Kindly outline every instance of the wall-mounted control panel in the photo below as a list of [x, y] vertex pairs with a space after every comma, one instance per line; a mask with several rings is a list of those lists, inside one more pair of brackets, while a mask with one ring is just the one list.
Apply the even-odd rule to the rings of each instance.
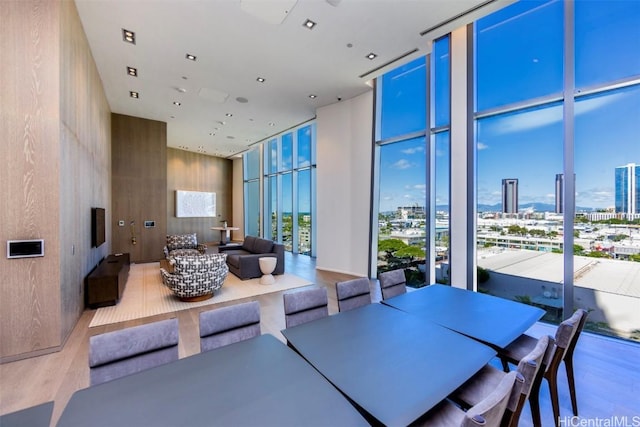
[[34, 239], [32, 240], [11, 240], [7, 241], [7, 258], [16, 258], [39, 257], [44, 256], [44, 239]]

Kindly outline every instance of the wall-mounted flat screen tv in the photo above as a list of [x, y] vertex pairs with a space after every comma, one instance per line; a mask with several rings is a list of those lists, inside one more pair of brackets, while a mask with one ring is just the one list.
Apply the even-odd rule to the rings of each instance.
[[105, 208], [92, 208], [91, 213], [91, 231], [92, 247], [98, 247], [105, 242], [105, 231], [106, 227], [105, 220]]

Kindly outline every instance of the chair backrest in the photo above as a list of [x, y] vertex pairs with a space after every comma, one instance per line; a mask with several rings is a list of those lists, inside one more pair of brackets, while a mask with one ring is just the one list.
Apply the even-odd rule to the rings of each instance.
[[286, 329], [292, 327], [328, 316], [328, 300], [326, 288], [311, 287], [284, 293], [283, 297]]
[[584, 326], [588, 312], [582, 309], [577, 309], [571, 317], [561, 322], [556, 331], [555, 338], [555, 344], [553, 352], [546, 361], [547, 366], [555, 365], [557, 367], [560, 363], [568, 354], [572, 354], [578, 339], [581, 331]]
[[403, 269], [397, 269], [378, 274], [378, 277], [380, 285], [382, 297], [383, 300], [402, 294], [406, 293], [406, 280]]
[[517, 378], [507, 405], [505, 416], [510, 427], [517, 427], [522, 410], [531, 391], [532, 387], [538, 376], [542, 374], [541, 370], [544, 365], [544, 358], [552, 344], [552, 339], [545, 335], [540, 338], [532, 351], [521, 359], [516, 370], [521, 376]]
[[260, 309], [258, 301], [253, 301], [201, 312], [199, 316], [199, 328], [201, 352], [209, 351], [227, 345], [257, 336], [261, 335], [260, 322]]
[[468, 410], [461, 424], [462, 427], [481, 426], [499, 426], [506, 409], [516, 378], [519, 374], [514, 370], [505, 375], [495, 389], [482, 400]]
[[226, 276], [228, 269], [226, 262], [227, 254], [225, 253], [215, 253], [211, 254], [189, 255], [176, 256], [174, 259], [174, 274], [187, 275], [204, 272], [213, 274], [217, 272]]
[[340, 312], [357, 308], [371, 303], [370, 288], [369, 286], [370, 282], [368, 278], [358, 278], [336, 283], [336, 288], [338, 307]]
[[179, 334], [177, 317], [165, 320], [106, 333], [90, 337], [89, 350], [90, 384], [95, 385], [173, 361], [178, 359], [178, 346]]
[[169, 251], [180, 249], [196, 249], [198, 245], [197, 241], [197, 237], [196, 233], [189, 233], [191, 234], [173, 235], [166, 235], [166, 246]]

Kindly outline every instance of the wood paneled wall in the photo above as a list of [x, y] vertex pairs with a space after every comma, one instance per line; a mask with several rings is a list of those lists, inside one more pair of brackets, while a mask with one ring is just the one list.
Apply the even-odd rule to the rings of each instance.
[[[59, 253], [58, 242], [60, 227], [58, 208], [59, 158], [59, 61], [60, 3], [45, 1], [0, 1], [0, 49], [2, 60], [0, 68], [0, 91], [2, 98], [0, 105], [0, 145], [3, 164], [0, 170], [0, 199], [2, 203], [0, 218], [0, 245], [2, 249], [0, 264], [0, 356], [4, 361], [10, 357], [57, 347], [61, 344], [60, 331]], [[37, 258], [6, 259], [6, 240], [41, 238], [45, 240], [45, 256]]]
[[[0, 211], [0, 243], [3, 253], [0, 257], [0, 363], [58, 350], [69, 335], [83, 309], [82, 283], [85, 275], [109, 248], [90, 249], [90, 206], [110, 203], [110, 112], [94, 62], [73, 1], [24, 0], [20, 1], [0, 1], [0, 49], [2, 60], [0, 68], [0, 150], [3, 166], [0, 170], [0, 197], [3, 202]], [[45, 257], [8, 260], [5, 253], [7, 240], [41, 238], [45, 240]]]
[[[232, 160], [176, 149], [168, 148], [168, 157], [167, 166], [168, 174], [166, 191], [167, 203], [166, 207], [167, 229], [167, 234], [179, 234], [197, 232], [198, 242], [217, 242], [220, 238], [219, 232], [209, 229], [214, 226], [220, 226], [222, 220], [227, 220], [229, 225], [233, 225], [232, 194], [232, 172], [233, 164]], [[216, 193], [216, 218], [176, 218], [175, 213], [175, 194], [177, 190], [212, 192]], [[240, 235], [231, 237], [241, 239]]]
[[[166, 123], [112, 113], [112, 251], [116, 253], [129, 253], [131, 262], [146, 262], [159, 260], [164, 257], [162, 249], [166, 241], [167, 219], [166, 211], [167, 201], [167, 142]], [[155, 228], [145, 228], [143, 221], [155, 221]], [[124, 226], [118, 226], [119, 221], [124, 221]]]

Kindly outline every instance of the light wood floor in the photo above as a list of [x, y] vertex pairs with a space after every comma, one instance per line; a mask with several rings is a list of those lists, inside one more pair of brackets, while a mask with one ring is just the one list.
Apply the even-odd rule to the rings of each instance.
[[[92, 335], [174, 316], [179, 319], [180, 335], [179, 353], [181, 358], [199, 352], [198, 321], [199, 312], [205, 309], [201, 307], [176, 313], [157, 316], [139, 321], [131, 321], [89, 329], [88, 326], [95, 311], [86, 309], [61, 352], [0, 365], [0, 415], [52, 400], [55, 401], [52, 426], [58, 421], [64, 407], [74, 392], [89, 385], [88, 358], [88, 339]], [[640, 420], [640, 345], [634, 343], [583, 333], [576, 350], [575, 362], [578, 402], [581, 418], [590, 419], [608, 419], [626, 416], [629, 425], [635, 420], [637, 426]], [[348, 275], [316, 270], [314, 260], [308, 257], [287, 254], [286, 261], [287, 271], [328, 289], [330, 314], [336, 313], [335, 282], [352, 278]], [[285, 328], [281, 292], [254, 297], [261, 305], [261, 332], [272, 334], [284, 342], [280, 330]], [[541, 405], [543, 425], [553, 425], [546, 381], [541, 390]], [[561, 372], [560, 385], [561, 415], [569, 417], [571, 410], [565, 376]], [[538, 323], [529, 331], [531, 335], [554, 334], [555, 326]], [[522, 416], [520, 426], [532, 425], [528, 405]], [[372, 299], [377, 302], [381, 298], [375, 280], [372, 284]], [[578, 425], [566, 421], [565, 426]]]

